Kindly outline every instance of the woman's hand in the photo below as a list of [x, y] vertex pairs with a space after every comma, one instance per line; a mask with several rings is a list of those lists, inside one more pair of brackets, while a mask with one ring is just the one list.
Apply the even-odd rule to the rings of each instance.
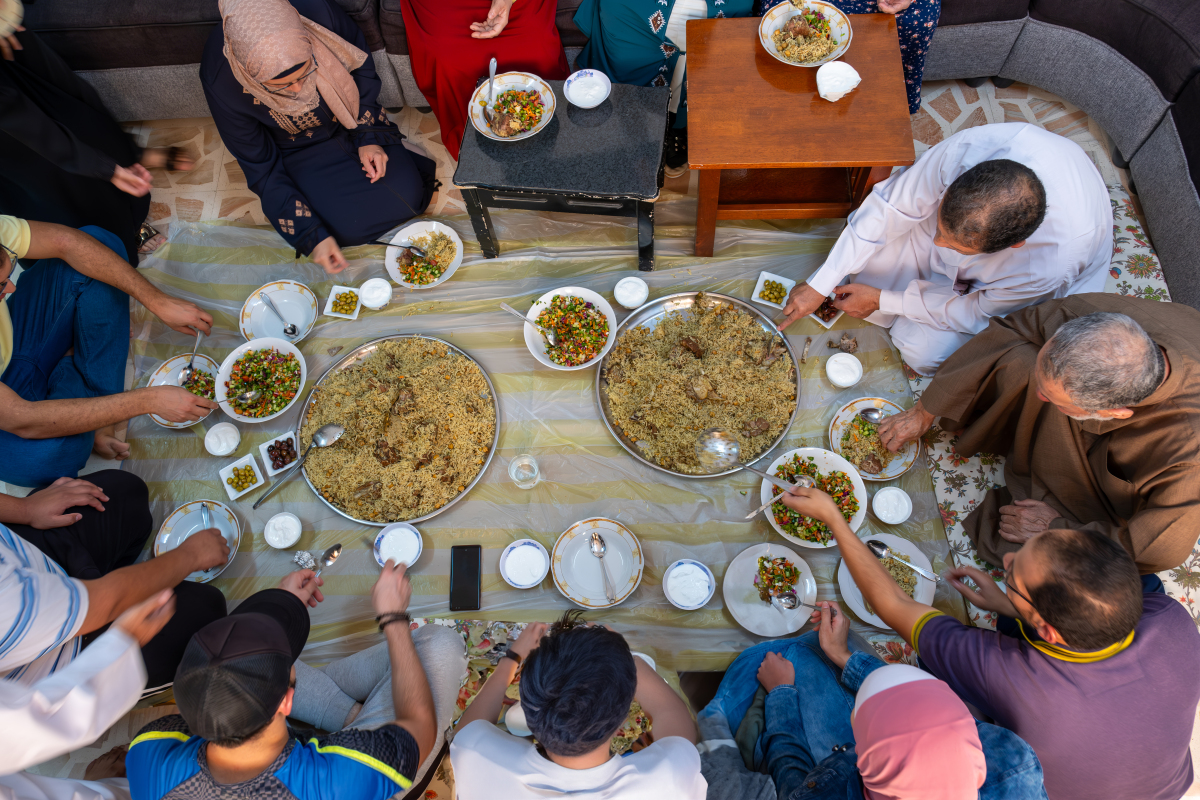
[[142, 197], [151, 190], [151, 176], [147, 169], [140, 164], [134, 164], [128, 168], [117, 165], [110, 182], [123, 192], [135, 197]]
[[817, 489], [807, 488], [798, 486], [789, 493], [784, 493], [781, 498], [785, 506], [802, 514], [830, 525], [835, 520], [845, 521], [838, 507], [829, 495]]
[[24, 50], [14, 32], [21, 32], [25, 30], [24, 26], [17, 25], [13, 33], [5, 37], [0, 37], [0, 54], [6, 60], [11, 61], [15, 60], [14, 51]]
[[844, 669], [850, 657], [851, 653], [848, 647], [849, 621], [836, 602], [819, 601], [809, 621], [818, 626], [820, 646], [827, 657], [837, 666]]
[[324, 239], [315, 247], [310, 255], [311, 260], [321, 266], [327, 274], [336, 274], [347, 268], [348, 264], [334, 238], [330, 236]]
[[913, 0], [877, 0], [877, 6], [882, 13], [898, 14], [904, 11], [912, 4]]
[[363, 171], [364, 171], [372, 184], [385, 175], [388, 158], [387, 153], [378, 145], [365, 145], [358, 148], [358, 152]]
[[493, 0], [486, 21], [473, 23], [470, 26], [472, 38], [481, 39], [493, 38], [499, 35], [507, 25], [513, 0]]

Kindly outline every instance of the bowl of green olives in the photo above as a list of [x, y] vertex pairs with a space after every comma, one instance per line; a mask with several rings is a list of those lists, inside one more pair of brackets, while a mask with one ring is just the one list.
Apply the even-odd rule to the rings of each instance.
[[751, 297], [753, 302], [783, 310], [786, 304], [788, 296], [792, 288], [796, 285], [796, 281], [764, 271], [760, 275]]
[[253, 455], [249, 454], [219, 470], [219, 476], [230, 500], [236, 499], [262, 485], [265, 481]]
[[357, 318], [361, 305], [361, 300], [358, 292], [354, 287], [335, 285], [331, 289], [325, 305], [324, 313], [329, 316], [352, 320]]

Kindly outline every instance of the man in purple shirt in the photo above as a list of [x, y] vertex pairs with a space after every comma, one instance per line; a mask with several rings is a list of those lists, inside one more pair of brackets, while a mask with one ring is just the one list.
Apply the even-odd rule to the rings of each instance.
[[[1019, 551], [1004, 555], [1007, 589], [1002, 590], [978, 568], [960, 567], [949, 571], [951, 585], [981, 608], [1017, 619], [1021, 639], [966, 625], [908, 597], [845, 522], [833, 500], [817, 490], [799, 489], [783, 498], [786, 506], [829, 525], [854, 580], [877, 614], [913, 646], [928, 671], [950, 684], [964, 700], [1029, 742], [1040, 759], [1050, 800], [1179, 800], [1194, 779], [1188, 746], [1200, 696], [1200, 634], [1186, 611], [1163, 593], [1144, 593], [1133, 559], [1116, 541], [1088, 530], [1047, 530], [1031, 538]], [[981, 589], [974, 591], [960, 581], [968, 577]]]

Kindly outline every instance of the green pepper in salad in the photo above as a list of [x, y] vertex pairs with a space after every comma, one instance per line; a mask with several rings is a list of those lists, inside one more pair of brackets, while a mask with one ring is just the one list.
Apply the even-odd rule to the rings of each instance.
[[[848, 523], [859, 509], [859, 501], [855, 496], [853, 484], [847, 473], [835, 470], [826, 475], [822, 474], [814, 463], [815, 458], [809, 455], [805, 461], [797, 454], [776, 468], [776, 477], [789, 481], [799, 475], [807, 475], [816, 481], [816, 487], [830, 496], [836, 504]], [[832, 531], [824, 523], [801, 514], [787, 507], [781, 499], [772, 504], [771, 509], [775, 520], [782, 530], [801, 539], [827, 545], [832, 539]], [[779, 497], [783, 492], [778, 487], [772, 486], [773, 496]]]
[[[280, 352], [273, 348], [248, 351], [235, 361], [230, 374], [230, 379], [225, 382], [226, 397], [238, 415], [255, 418], [267, 417], [282, 410], [293, 400], [300, 389], [300, 363], [293, 354]], [[250, 402], [238, 402], [234, 397], [251, 391], [260, 391], [259, 396]]]

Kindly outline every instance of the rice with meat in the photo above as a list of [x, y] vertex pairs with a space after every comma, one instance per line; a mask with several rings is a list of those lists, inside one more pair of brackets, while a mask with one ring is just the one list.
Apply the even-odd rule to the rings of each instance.
[[695, 456], [695, 441], [700, 431], [714, 427], [726, 429], [739, 440], [741, 462], [748, 463], [767, 450], [788, 425], [797, 403], [794, 363], [778, 336], [766, 332], [749, 312], [723, 305], [705, 308], [699, 297], [695, 308], [666, 314], [653, 329], [641, 325], [624, 333], [611, 350], [604, 373], [611, 422], [631, 440], [637, 441], [644, 457], [669, 470], [686, 474], [705, 474]]
[[331, 373], [314, 393], [301, 429], [301, 446], [307, 447], [315, 431], [329, 422], [343, 425], [347, 432], [332, 447], [312, 449], [304, 466], [307, 475], [324, 499], [354, 518], [379, 522], [401, 521], [427, 515], [456, 498], [481, 471], [495, 435], [496, 417], [489, 384], [477, 364], [440, 342], [423, 338], [407, 338], [382, 342], [374, 353], [348, 368]]
[[839, 447], [840, 455], [863, 472], [873, 475], [883, 472], [894, 455], [883, 444], [879, 435], [877, 425], [866, 421], [856, 415], [846, 426], [841, 438]]
[[[904, 566], [912, 561], [908, 556], [893, 550], [888, 558], [882, 559], [881, 563], [893, 579], [911, 599], [914, 595], [917, 579], [916, 574], [910, 567]], [[868, 613], [874, 614], [876, 613], [864, 595], [863, 601]]]
[[782, 30], [777, 30], [772, 35], [772, 39], [779, 54], [789, 61], [799, 64], [808, 64], [818, 61], [833, 52], [838, 46], [836, 41], [822, 36], [792, 37]]

